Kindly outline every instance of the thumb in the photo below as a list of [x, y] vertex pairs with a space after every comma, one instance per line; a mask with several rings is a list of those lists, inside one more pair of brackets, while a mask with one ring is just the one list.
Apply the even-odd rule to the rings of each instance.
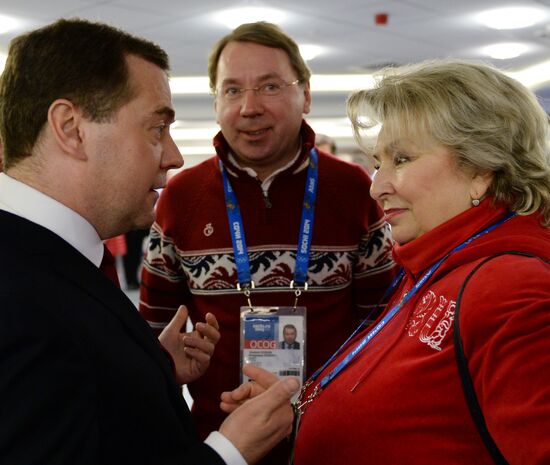
[[297, 393], [300, 387], [300, 384], [297, 378], [293, 377], [288, 377], [279, 381], [274, 384], [261, 395], [266, 397], [270, 400], [266, 404], [267, 409], [275, 410], [283, 404], [289, 401], [295, 393]]
[[256, 366], [252, 364], [245, 364], [243, 368], [243, 373], [248, 377], [259, 385], [263, 388], [266, 389], [276, 382], [277, 382], [279, 378], [271, 372]]
[[169, 331], [181, 332], [181, 329], [184, 328], [188, 317], [188, 308], [184, 305], [180, 305], [176, 313], [172, 319], [168, 324], [164, 330]]

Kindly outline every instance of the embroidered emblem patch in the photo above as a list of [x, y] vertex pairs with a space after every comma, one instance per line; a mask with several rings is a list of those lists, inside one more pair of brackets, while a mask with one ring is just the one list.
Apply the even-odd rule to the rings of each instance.
[[419, 340], [434, 349], [440, 351], [442, 342], [453, 324], [456, 302], [441, 295], [439, 297], [430, 289], [422, 298], [406, 326], [407, 335], [413, 337], [419, 334]]
[[203, 230], [203, 234], [207, 237], [211, 236], [213, 234], [214, 230], [214, 229], [211, 223], [207, 223], [209, 224], [206, 224], [204, 229]]

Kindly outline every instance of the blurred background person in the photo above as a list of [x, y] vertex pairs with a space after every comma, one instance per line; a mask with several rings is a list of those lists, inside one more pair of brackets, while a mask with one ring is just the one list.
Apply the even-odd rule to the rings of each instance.
[[[143, 269], [140, 297], [140, 311], [155, 331], [161, 331], [181, 303], [188, 305], [192, 320], [202, 320], [205, 313], [215, 311], [224, 333], [206, 377], [188, 386], [194, 400], [193, 413], [202, 436], [225, 419], [219, 408], [219, 395], [238, 384], [240, 379], [240, 307], [247, 304], [247, 299], [237, 288], [239, 281], [230, 231], [220, 163], [238, 202], [242, 218], [242, 232], [248, 248], [250, 278], [256, 286], [251, 291], [251, 305], [292, 306], [295, 299], [295, 288], [291, 289], [291, 282], [303, 289], [305, 283], [297, 278], [296, 257], [301, 229], [306, 180], [310, 175], [309, 165], [317, 178], [317, 195], [312, 213], [311, 249], [305, 253], [309, 262], [303, 271], [309, 288], [300, 296], [298, 304], [307, 307], [307, 343], [306, 366], [311, 374], [345, 339], [359, 319], [369, 317], [394, 274], [389, 227], [382, 218], [382, 212], [368, 194], [371, 180], [361, 167], [344, 162], [319, 149], [317, 164], [313, 162], [315, 134], [302, 117], [311, 109], [310, 72], [294, 40], [273, 24], [260, 22], [241, 25], [218, 42], [211, 52], [208, 71], [216, 115], [221, 130], [213, 141], [217, 156], [174, 176], [160, 197]], [[274, 463], [285, 463], [287, 450], [268, 458]], [[241, 281], [243, 290], [249, 284]]]
[[[489, 66], [453, 61], [437, 61], [388, 70], [374, 88], [353, 93], [348, 102], [348, 110], [358, 141], [367, 127], [383, 124], [374, 149], [366, 146], [377, 169], [370, 192], [384, 211], [395, 241], [394, 258], [403, 267], [384, 315], [373, 326], [361, 331], [309, 380], [309, 387], [301, 397], [302, 412], [295, 457], [295, 465], [340, 464], [423, 464], [437, 462], [448, 464], [494, 464], [484, 441], [496, 443], [495, 457], [501, 453], [509, 464], [550, 464], [550, 371], [550, 189], [550, 162], [548, 148], [548, 119], [533, 94], [517, 82]], [[473, 387], [483, 418], [477, 418], [482, 432], [484, 422], [489, 434], [482, 439], [471, 416], [458, 373], [454, 337], [461, 341]]]
[[144, 253], [144, 242], [148, 235], [149, 231], [148, 229], [135, 229], [126, 233], [125, 238], [127, 251], [122, 257], [122, 261], [126, 283], [126, 290], [134, 290], [139, 289], [140, 276], [141, 272], [141, 265]]
[[315, 143], [319, 150], [333, 154], [337, 154], [337, 147], [335, 141], [330, 137], [324, 134], [316, 134]]

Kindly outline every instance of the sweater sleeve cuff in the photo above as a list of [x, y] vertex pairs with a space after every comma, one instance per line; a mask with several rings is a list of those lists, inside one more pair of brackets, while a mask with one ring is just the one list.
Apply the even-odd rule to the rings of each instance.
[[225, 461], [226, 465], [247, 465], [247, 463], [242, 456], [237, 448], [223, 435], [219, 431], [214, 431], [208, 436], [204, 442], [214, 450]]

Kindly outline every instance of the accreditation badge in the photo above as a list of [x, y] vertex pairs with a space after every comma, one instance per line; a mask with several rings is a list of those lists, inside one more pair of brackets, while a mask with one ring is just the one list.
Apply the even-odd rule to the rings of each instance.
[[302, 385], [305, 379], [306, 329], [306, 307], [252, 307], [246, 306], [241, 308], [241, 339], [240, 343], [241, 349], [241, 382], [245, 382], [250, 379], [242, 374], [242, 366], [249, 363], [270, 371], [280, 378], [291, 376], [298, 377]]

